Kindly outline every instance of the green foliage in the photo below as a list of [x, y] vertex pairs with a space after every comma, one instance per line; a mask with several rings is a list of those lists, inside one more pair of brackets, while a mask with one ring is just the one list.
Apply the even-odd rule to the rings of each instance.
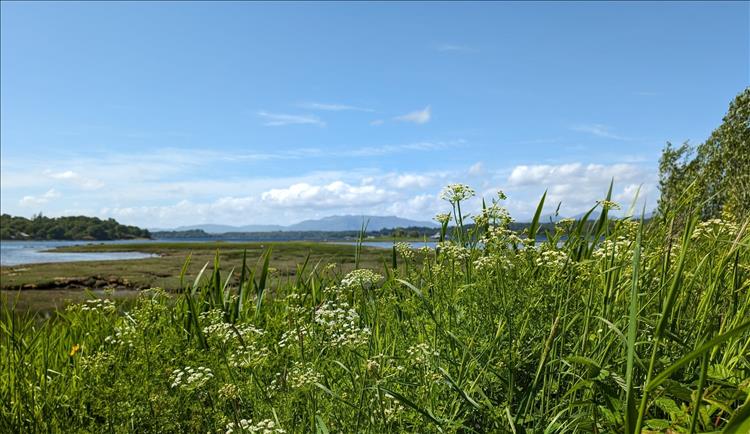
[[[510, 229], [510, 219], [499, 198], [484, 206], [473, 227], [459, 226], [462, 233], [433, 250], [395, 244], [392, 257], [380, 270], [360, 269], [341, 275], [334, 266], [304, 260], [294, 278], [274, 274], [267, 254], [251, 265], [244, 254], [241, 266], [226, 273], [217, 257], [175, 294], [156, 289], [143, 292], [134, 306], [118, 306], [106, 299], [94, 298], [80, 305], [72, 305], [53, 319], [40, 322], [7, 308], [0, 321], [0, 431], [151, 432], [421, 432], [716, 432], [745, 432], [750, 394], [750, 238], [747, 227], [724, 221], [687, 218], [680, 237], [670, 237], [676, 217], [701, 213], [690, 201], [677, 201], [662, 218], [645, 222], [629, 218], [611, 221], [605, 209], [616, 205], [606, 199], [591, 211], [602, 210], [595, 224], [563, 221], [551, 228], [543, 242]], [[452, 197], [451, 207], [459, 213], [461, 198]]]
[[0, 239], [35, 240], [104, 240], [150, 238], [150, 231], [133, 226], [122, 225], [113, 219], [102, 220], [94, 217], [81, 216], [50, 218], [39, 214], [30, 219], [3, 214], [0, 218]]
[[668, 142], [660, 160], [660, 185], [661, 195], [658, 207], [663, 214], [683, 196], [701, 202], [701, 214], [704, 219], [728, 216], [737, 221], [741, 221], [750, 215], [750, 88], [747, 88], [732, 101], [721, 125], [713, 131], [710, 137], [695, 149], [686, 143], [676, 148]]

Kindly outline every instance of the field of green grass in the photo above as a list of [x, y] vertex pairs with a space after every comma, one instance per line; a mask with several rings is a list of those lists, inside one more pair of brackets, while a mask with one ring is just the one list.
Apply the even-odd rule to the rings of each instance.
[[46, 323], [4, 308], [0, 328], [0, 432], [201, 432], [220, 433], [365, 432], [535, 433], [750, 432], [750, 237], [746, 223], [721, 220], [700, 221], [689, 204], [643, 223], [637, 218], [607, 219], [613, 203], [606, 199], [591, 210], [602, 213], [594, 225], [562, 221], [543, 243], [535, 242], [541, 205], [526, 235], [509, 230], [510, 218], [498, 199], [489, 203], [470, 230], [464, 230], [460, 204], [473, 193], [466, 186], [454, 185], [446, 193], [454, 212], [443, 217], [445, 233], [449, 217], [459, 229], [436, 250], [410, 248], [404, 243], [371, 257], [348, 246], [331, 246], [326, 260], [308, 260], [299, 245], [254, 246], [243, 261], [243, 246], [223, 246], [214, 260], [215, 246], [195, 251], [181, 278], [172, 280], [185, 252], [167, 245], [153, 248], [165, 257], [133, 262], [155, 272], [163, 262], [167, 280], [148, 281], [148, 285], [175, 287], [179, 291], [146, 290], [130, 305], [97, 297], [68, 307]]

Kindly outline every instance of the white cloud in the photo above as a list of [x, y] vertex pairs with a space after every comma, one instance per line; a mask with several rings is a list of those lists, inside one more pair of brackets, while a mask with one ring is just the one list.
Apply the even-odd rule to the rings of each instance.
[[386, 214], [395, 215], [400, 217], [418, 220], [429, 221], [438, 213], [447, 211], [448, 207], [444, 201], [440, 199], [439, 194], [426, 193], [413, 196], [404, 200], [395, 201], [387, 207]]
[[578, 162], [558, 165], [521, 165], [514, 167], [508, 179], [509, 184], [515, 186], [535, 185], [542, 186], [564, 186], [571, 183], [592, 181], [597, 182], [608, 181], [613, 178], [622, 182], [626, 182], [635, 179], [642, 174], [638, 166], [631, 164], [615, 164], [611, 165], [591, 164], [583, 164]]
[[19, 202], [20, 205], [24, 207], [37, 206], [45, 204], [52, 199], [60, 197], [60, 193], [53, 189], [50, 189], [45, 193], [39, 196], [34, 196], [28, 195], [23, 197]]
[[376, 120], [372, 120], [370, 123], [371, 126], [379, 126], [384, 124], [384, 120], [380, 119], [374, 119]]
[[461, 146], [467, 142], [460, 139], [459, 140], [443, 142], [418, 142], [394, 145], [388, 145], [365, 147], [350, 150], [337, 153], [334, 155], [345, 156], [364, 157], [384, 155], [412, 151], [431, 151], [457, 147]]
[[579, 132], [587, 133], [598, 137], [611, 139], [618, 140], [629, 140], [631, 139], [614, 133], [612, 133], [610, 127], [602, 124], [583, 124], [581, 125], [577, 125], [570, 127], [571, 130]]
[[557, 203], [562, 203], [561, 214], [565, 216], [572, 216], [591, 207], [606, 195], [610, 182], [614, 180], [613, 199], [621, 204], [624, 208], [629, 207], [636, 190], [642, 185], [639, 201], [646, 199], [649, 205], [653, 205], [653, 199], [645, 194], [655, 190], [656, 176], [653, 168], [641, 165], [621, 163], [608, 165], [600, 164], [585, 164], [577, 162], [568, 164], [552, 165], [520, 165], [513, 168], [508, 176], [505, 189], [511, 199], [509, 207], [513, 213], [527, 216], [544, 190], [548, 190], [547, 204], [554, 209]]
[[312, 115], [296, 115], [275, 113], [271, 113], [264, 111], [258, 111], [258, 116], [264, 119], [264, 125], [269, 126], [303, 125], [305, 124], [324, 127], [326, 124], [316, 116]]
[[301, 108], [314, 110], [331, 111], [353, 111], [370, 112], [374, 112], [373, 109], [354, 106], [342, 104], [334, 104], [311, 102], [302, 103], [297, 105]]
[[434, 181], [431, 177], [423, 175], [413, 174], [402, 174], [390, 177], [387, 181], [390, 186], [400, 189], [415, 188], [424, 188], [434, 183]]
[[468, 171], [469, 175], [476, 176], [480, 175], [484, 173], [484, 168], [482, 162], [478, 162], [476, 163], [470, 167]]
[[424, 124], [430, 121], [431, 117], [431, 107], [427, 105], [424, 109], [411, 112], [394, 118], [396, 121], [410, 122], [418, 124]]
[[66, 181], [73, 183], [83, 188], [88, 189], [97, 189], [103, 187], [104, 183], [96, 179], [92, 178], [83, 177], [78, 173], [72, 170], [68, 170], [63, 172], [54, 172], [48, 171], [46, 172], [49, 177], [54, 179]]
[[335, 181], [325, 185], [312, 185], [308, 183], [297, 183], [286, 188], [272, 189], [263, 193], [261, 197], [264, 202], [278, 206], [296, 208], [323, 208], [338, 207], [342, 208], [364, 206], [368, 206], [381, 203], [393, 195], [384, 189], [371, 185], [354, 186], [341, 181]]

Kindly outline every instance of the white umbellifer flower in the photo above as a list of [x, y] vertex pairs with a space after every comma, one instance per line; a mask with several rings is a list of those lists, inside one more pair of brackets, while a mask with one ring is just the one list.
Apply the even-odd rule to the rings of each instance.
[[107, 299], [91, 299], [85, 301], [79, 305], [68, 305], [65, 310], [70, 311], [79, 310], [82, 312], [111, 313], [115, 313], [116, 309], [115, 303], [111, 300]]
[[323, 378], [322, 374], [315, 371], [311, 363], [307, 363], [295, 362], [287, 375], [287, 381], [290, 387], [299, 389], [319, 383]]
[[409, 357], [409, 361], [413, 364], [418, 365], [423, 365], [427, 363], [431, 357], [437, 357], [440, 355], [439, 351], [431, 349], [429, 344], [425, 343], [419, 343], [408, 348], [407, 353]]
[[211, 309], [206, 311], [199, 314], [200, 324], [213, 324], [222, 323], [224, 320], [224, 314], [223, 310], [219, 309]]
[[358, 269], [350, 272], [341, 280], [341, 287], [348, 288], [357, 288], [361, 287], [367, 289], [371, 288], [383, 279], [383, 276], [368, 269]]
[[405, 259], [409, 260], [414, 258], [415, 253], [412, 247], [409, 243], [403, 242], [399, 242], [395, 244], [396, 252], [400, 255]]
[[555, 269], [560, 269], [564, 267], [568, 260], [568, 256], [564, 251], [548, 249], [540, 252], [539, 256], [536, 261], [537, 266], [543, 267], [547, 267]]
[[316, 310], [314, 320], [321, 328], [326, 338], [326, 344], [332, 347], [336, 348], [361, 345], [367, 343], [371, 334], [369, 328], [359, 326], [360, 315], [353, 309], [350, 309], [348, 303], [337, 301], [328, 301]]
[[229, 365], [233, 367], [244, 368], [250, 368], [255, 367], [263, 363], [269, 355], [269, 352], [267, 348], [251, 342], [246, 346], [239, 349], [234, 352], [229, 354], [228, 359]]
[[461, 184], [457, 183], [455, 184], [451, 184], [445, 187], [441, 193], [441, 198], [453, 204], [470, 198], [475, 196], [475, 191], [466, 184]]
[[240, 394], [239, 388], [234, 384], [226, 383], [219, 389], [218, 393], [220, 398], [232, 400], [239, 398]]
[[225, 344], [233, 340], [239, 342], [247, 342], [265, 334], [264, 330], [257, 328], [250, 324], [234, 325], [227, 323], [220, 322], [203, 327], [203, 332], [206, 337], [221, 342]]
[[281, 339], [279, 340], [278, 345], [281, 348], [285, 348], [293, 344], [305, 339], [309, 334], [309, 330], [305, 327], [301, 327], [293, 330], [289, 330], [283, 333]]
[[608, 258], [613, 256], [616, 258], [620, 259], [624, 256], [628, 256], [632, 251], [632, 242], [624, 236], [619, 236], [615, 239], [604, 240], [592, 254], [596, 259]]
[[246, 433], [273, 434], [283, 434], [287, 432], [280, 427], [277, 427], [275, 422], [270, 419], [265, 419], [255, 423], [247, 419], [242, 419], [236, 423], [234, 422], [227, 424], [225, 434]]
[[694, 230], [691, 236], [695, 239], [703, 237], [716, 239], [722, 236], [735, 237], [739, 231], [739, 227], [734, 223], [720, 219], [711, 219], [706, 221], [699, 223]]
[[212, 370], [205, 367], [200, 367], [194, 368], [187, 366], [182, 369], [176, 369], [172, 372], [171, 379], [171, 387], [190, 391], [199, 389], [214, 377]]
[[597, 202], [605, 209], [609, 209], [620, 210], [621, 206], [617, 203], [613, 201], [607, 200], [601, 200]]
[[380, 365], [376, 360], [372, 359], [368, 359], [365, 366], [367, 371], [372, 374], [376, 375], [380, 369]]
[[442, 242], [438, 244], [438, 247], [442, 256], [451, 260], [460, 262], [468, 259], [470, 255], [470, 250], [464, 247], [459, 246], [449, 242]]
[[133, 348], [137, 333], [135, 325], [130, 322], [124, 322], [122, 326], [118, 326], [114, 328], [114, 335], [108, 336], [105, 339], [105, 343], [112, 345], [123, 346]]
[[491, 223], [495, 225], [499, 225], [506, 226], [513, 221], [508, 210], [497, 202], [493, 202], [490, 206], [483, 208], [480, 215], [487, 223]]
[[449, 213], [438, 213], [433, 219], [442, 225], [449, 223], [451, 219], [451, 214]]

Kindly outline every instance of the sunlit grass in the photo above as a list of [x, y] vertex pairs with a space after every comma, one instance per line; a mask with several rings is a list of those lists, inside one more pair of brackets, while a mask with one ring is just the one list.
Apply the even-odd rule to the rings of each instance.
[[291, 277], [273, 274], [269, 251], [255, 265], [246, 261], [229, 271], [216, 260], [196, 275], [184, 276], [181, 293], [171, 295], [157, 289], [144, 292], [134, 306], [125, 308], [99, 299], [72, 306], [44, 325], [7, 309], [0, 324], [0, 431], [183, 432], [512, 432], [748, 432], [750, 377], [750, 239], [745, 222], [697, 221], [690, 203], [645, 223], [636, 217], [609, 219], [609, 211], [616, 206], [608, 197], [593, 209], [601, 212], [595, 224], [565, 220], [541, 242], [535, 242], [544, 198], [527, 234], [509, 231], [510, 217], [502, 207], [502, 196], [488, 202], [472, 226], [465, 226], [460, 204], [473, 193], [463, 185], [446, 190], [456, 233], [447, 241], [448, 217], [443, 215], [440, 248], [412, 250], [399, 243], [382, 266], [342, 273], [337, 265], [305, 260]]

